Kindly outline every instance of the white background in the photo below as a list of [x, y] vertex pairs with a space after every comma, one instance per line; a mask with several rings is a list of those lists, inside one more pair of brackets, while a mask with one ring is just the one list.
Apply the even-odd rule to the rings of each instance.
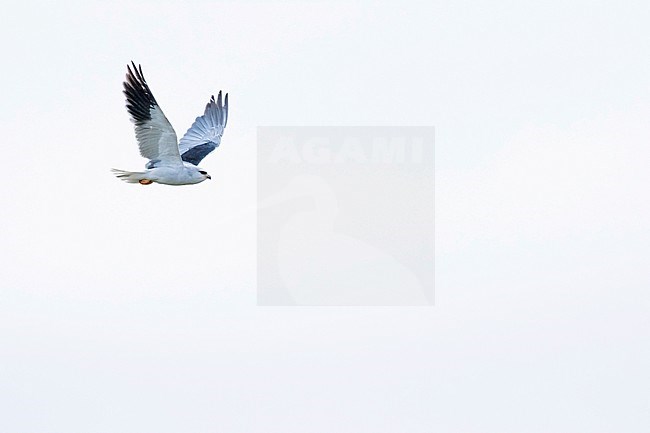
[[[2, 168], [0, 172], [0, 431], [10, 433], [175, 432], [647, 432], [650, 428], [649, 230], [650, 6], [643, 1], [453, 2], [390, 3], [298, 2], [21, 2], [5, 2], [0, 18]], [[259, 125], [435, 125], [437, 133], [436, 306], [416, 308], [255, 308], [255, 128]], [[160, 105], [181, 135], [202, 110], [209, 95], [223, 89], [231, 93], [230, 121], [221, 145], [202, 165], [214, 179], [190, 188], [126, 185], [110, 175], [109, 168], [138, 169], [142, 167], [120, 89], [127, 61], [139, 61]]]

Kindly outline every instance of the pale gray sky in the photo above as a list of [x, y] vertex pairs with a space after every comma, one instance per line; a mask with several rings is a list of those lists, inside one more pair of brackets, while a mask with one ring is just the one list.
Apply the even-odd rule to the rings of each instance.
[[[5, 4], [0, 20], [0, 43], [3, 60], [0, 112], [4, 156], [0, 179], [0, 431], [15, 433], [170, 432], [537, 432], [646, 432], [650, 427], [649, 231], [650, 5], [641, 1], [461, 2], [211, 2], [207, 1], [21, 2]], [[255, 306], [255, 214], [226, 218], [255, 205], [257, 125], [434, 125], [436, 129], [436, 306], [432, 308], [261, 308]], [[139, 169], [142, 164], [120, 90], [127, 62], [141, 63], [155, 96], [179, 135], [185, 132], [213, 92], [229, 91], [231, 111], [222, 145], [202, 163], [214, 179], [189, 188], [127, 186], [110, 175], [109, 168]]]

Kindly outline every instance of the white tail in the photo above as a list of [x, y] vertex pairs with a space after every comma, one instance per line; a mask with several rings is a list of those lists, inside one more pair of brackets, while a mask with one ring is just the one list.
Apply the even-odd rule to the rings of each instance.
[[141, 180], [146, 180], [146, 174], [143, 172], [132, 172], [116, 169], [111, 169], [112, 172], [120, 179], [126, 182], [131, 183], [140, 183]]

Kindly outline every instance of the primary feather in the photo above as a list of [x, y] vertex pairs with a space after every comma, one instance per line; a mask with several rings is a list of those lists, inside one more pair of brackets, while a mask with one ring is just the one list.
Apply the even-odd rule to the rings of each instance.
[[198, 117], [179, 142], [179, 148], [182, 159], [195, 165], [198, 165], [202, 159], [219, 146], [227, 122], [228, 112], [228, 94], [225, 95], [225, 102], [222, 103], [222, 92], [220, 91], [215, 102], [214, 94], [206, 106], [203, 116]]
[[127, 99], [127, 109], [135, 125], [135, 132], [141, 155], [151, 161], [155, 160], [162, 165], [182, 165], [175, 131], [159, 106], [144, 78], [141, 67], [137, 69], [133, 62], [133, 69], [127, 66], [128, 70], [124, 84], [124, 93]]

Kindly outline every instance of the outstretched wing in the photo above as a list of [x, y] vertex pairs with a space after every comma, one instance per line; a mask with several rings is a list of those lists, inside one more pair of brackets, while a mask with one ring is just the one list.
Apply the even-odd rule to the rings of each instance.
[[128, 70], [124, 84], [124, 93], [126, 97], [126, 107], [135, 126], [135, 132], [141, 155], [150, 160], [146, 168], [151, 168], [158, 165], [182, 165], [175, 131], [158, 105], [143, 76], [141, 66], [136, 67], [132, 61], [133, 70], [127, 65]]
[[179, 142], [179, 147], [182, 160], [197, 166], [203, 158], [219, 146], [227, 122], [228, 112], [228, 94], [225, 95], [225, 99], [222, 105], [222, 93], [220, 90], [216, 102], [213, 95], [207, 105], [203, 116], [198, 117]]

